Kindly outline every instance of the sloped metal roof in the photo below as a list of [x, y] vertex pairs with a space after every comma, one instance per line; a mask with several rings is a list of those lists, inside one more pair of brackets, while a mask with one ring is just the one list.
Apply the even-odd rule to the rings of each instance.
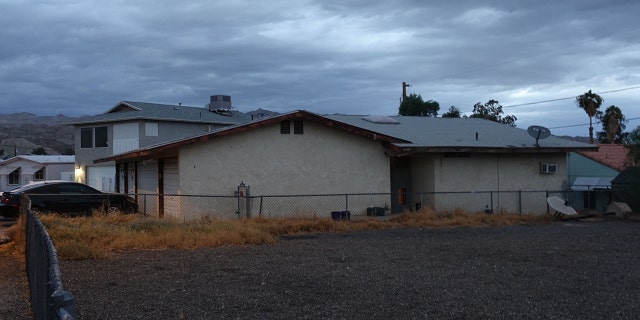
[[77, 125], [138, 120], [185, 122], [229, 125], [251, 121], [251, 116], [238, 111], [231, 111], [229, 116], [210, 111], [204, 107], [194, 107], [179, 105], [171, 105], [142, 102], [122, 101], [113, 107], [105, 113], [92, 116], [83, 117], [74, 122], [66, 123], [70, 125]]
[[397, 124], [377, 123], [365, 120], [364, 116], [344, 115], [328, 115], [327, 118], [346, 123], [355, 126], [408, 141], [410, 143], [395, 143], [399, 147], [429, 149], [456, 148], [488, 149], [492, 148], [501, 149], [534, 149], [597, 148], [597, 146], [576, 141], [568, 140], [553, 136], [538, 141], [539, 148], [536, 144], [536, 140], [528, 134], [527, 130], [514, 127], [487, 120], [475, 118], [447, 118], [395, 116], [389, 117], [398, 122]]
[[551, 136], [536, 143], [526, 130], [482, 119], [468, 118], [394, 117], [394, 122], [385, 121], [381, 123], [371, 122], [366, 116], [344, 115], [319, 115], [302, 110], [298, 110], [246, 123], [229, 126], [195, 136], [161, 143], [105, 158], [94, 160], [98, 162], [144, 157], [188, 144], [196, 143], [254, 129], [266, 125], [271, 125], [283, 120], [296, 119], [306, 119], [321, 123], [327, 126], [379, 140], [400, 150], [407, 149], [411, 152], [436, 152], [459, 151], [494, 152], [562, 152], [580, 150], [597, 150], [597, 146]]

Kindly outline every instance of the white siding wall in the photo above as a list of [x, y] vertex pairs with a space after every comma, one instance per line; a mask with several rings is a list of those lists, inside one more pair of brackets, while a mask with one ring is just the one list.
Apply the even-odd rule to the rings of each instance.
[[176, 196], [180, 193], [178, 165], [178, 158], [168, 158], [163, 161], [164, 165], [163, 172], [163, 183], [164, 203], [164, 216], [177, 217], [181, 217], [180, 206], [180, 196]]
[[117, 154], [132, 150], [139, 148], [139, 123], [125, 123], [123, 124], [113, 124], [113, 154]]
[[152, 161], [142, 161], [137, 163], [138, 184], [137, 188], [139, 211], [146, 214], [154, 216], [158, 216], [158, 176], [157, 161]]

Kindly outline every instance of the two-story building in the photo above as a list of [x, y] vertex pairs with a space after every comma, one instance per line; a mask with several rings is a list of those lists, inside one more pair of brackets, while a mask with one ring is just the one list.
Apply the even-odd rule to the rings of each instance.
[[[231, 108], [231, 97], [224, 95], [215, 95], [210, 97], [210, 103], [203, 107], [196, 107], [128, 101], [122, 101], [117, 104], [102, 114], [80, 118], [76, 121], [68, 124], [75, 126], [75, 181], [85, 183], [99, 190], [126, 192], [126, 182], [119, 190], [115, 189], [116, 166], [114, 161], [98, 163], [94, 163], [95, 159], [104, 158], [144, 147], [208, 132], [224, 127], [250, 121], [252, 117]], [[134, 168], [123, 168], [118, 173], [125, 182], [129, 171], [134, 173]]]

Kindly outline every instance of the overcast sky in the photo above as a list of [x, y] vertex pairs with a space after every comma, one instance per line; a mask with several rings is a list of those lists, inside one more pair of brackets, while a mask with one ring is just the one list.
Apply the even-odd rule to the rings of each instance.
[[[321, 113], [397, 115], [403, 80], [410, 84], [408, 91], [440, 103], [440, 115], [453, 105], [469, 115], [475, 102], [499, 101], [507, 114], [516, 115], [520, 129], [534, 124], [550, 127], [553, 134], [588, 135], [588, 126], [556, 128], [589, 123], [586, 114], [574, 104], [575, 97], [590, 89], [604, 97], [602, 110], [611, 105], [617, 105], [630, 120], [627, 130], [640, 126], [640, 1], [545, 0], [529, 1], [436, 1], [294, 0], [246, 1], [238, 0], [192, 1], [142, 0], [131, 1], [30, 0], [0, 0], [0, 113], [29, 112], [39, 115], [63, 114], [70, 116], [101, 114], [122, 100], [202, 106], [209, 102], [209, 95], [222, 94], [231, 95], [234, 108], [244, 112], [262, 108], [282, 112], [300, 109]], [[549, 100], [554, 102], [526, 104]]]

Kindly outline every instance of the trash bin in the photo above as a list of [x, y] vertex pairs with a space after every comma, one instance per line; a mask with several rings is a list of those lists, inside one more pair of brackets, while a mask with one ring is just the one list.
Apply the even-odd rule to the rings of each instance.
[[350, 211], [332, 211], [331, 214], [332, 219], [336, 221], [350, 221]]
[[385, 214], [385, 208], [381, 207], [370, 207], [368, 208], [367, 209], [367, 216], [384, 216]]

